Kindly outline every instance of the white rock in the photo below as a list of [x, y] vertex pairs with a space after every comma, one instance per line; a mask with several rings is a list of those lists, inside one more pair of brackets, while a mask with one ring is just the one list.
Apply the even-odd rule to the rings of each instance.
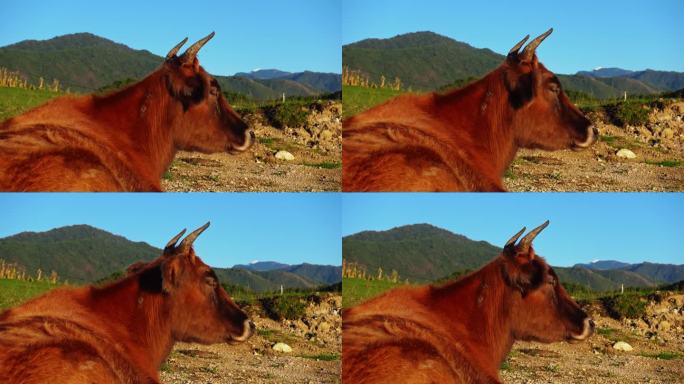
[[293, 155], [287, 151], [283, 150], [280, 150], [275, 154], [275, 158], [278, 159], [283, 160], [290, 161], [295, 159], [294, 155]]
[[288, 345], [284, 343], [280, 342], [278, 342], [271, 348], [275, 351], [279, 352], [288, 353], [292, 352], [292, 348]]
[[619, 157], [631, 159], [633, 159], [637, 157], [635, 153], [628, 149], [624, 148], [623, 148], [618, 151], [617, 151], [616, 155]]
[[632, 351], [633, 349], [633, 347], [627, 343], [622, 341], [618, 341], [613, 345], [613, 349], [623, 351]]

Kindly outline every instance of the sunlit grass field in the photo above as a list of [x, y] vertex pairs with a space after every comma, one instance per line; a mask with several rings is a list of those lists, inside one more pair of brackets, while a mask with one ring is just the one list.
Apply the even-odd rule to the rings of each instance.
[[19, 88], [14, 88], [0, 87], [0, 121], [3, 121], [11, 117], [18, 115], [46, 102], [47, 101], [56, 97], [64, 95], [64, 93], [58, 92], [54, 92], [47, 90], [34, 90]]
[[342, 96], [343, 108], [343, 119], [357, 114], [372, 107], [382, 103], [405, 92], [386, 88], [371, 88], [356, 86], [343, 86]]

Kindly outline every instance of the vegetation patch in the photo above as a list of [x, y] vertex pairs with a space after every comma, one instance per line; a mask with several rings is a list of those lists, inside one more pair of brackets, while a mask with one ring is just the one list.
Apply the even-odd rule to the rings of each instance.
[[653, 353], [639, 353], [639, 357], [640, 356], [657, 359], [658, 360], [667, 360], [684, 359], [684, 354], [679, 352], [663, 351], [665, 352]]
[[278, 321], [284, 319], [293, 320], [298, 319], [304, 316], [307, 302], [300, 297], [284, 295], [282, 296], [267, 297], [259, 299], [259, 302], [268, 317]]
[[666, 167], [680, 167], [684, 166], [684, 162], [679, 160], [671, 160], [657, 161], [645, 160], [646, 164], [659, 166]]
[[348, 307], [353, 306], [382, 293], [388, 290], [405, 285], [403, 282], [399, 282], [395, 283], [387, 280], [368, 280], [360, 278], [343, 278], [342, 284], [343, 300], [343, 307], [347, 308]]
[[370, 88], [358, 86], [343, 86], [342, 101], [343, 99], [343, 118], [350, 117], [395, 97], [405, 92], [404, 91], [385, 88]]
[[11, 88], [0, 87], [0, 122], [11, 117], [21, 114], [48, 101], [49, 100], [64, 95], [64, 93], [51, 91], [45, 89], [41, 90], [35, 89]]
[[648, 106], [639, 101], [629, 101], [620, 102], [604, 105], [603, 109], [610, 120], [614, 124], [621, 127], [628, 125], [645, 125], [648, 121], [648, 117], [650, 110]]
[[646, 303], [639, 294], [620, 294], [622, 295], [617, 295], [601, 298], [602, 303], [610, 316], [616, 319], [620, 320], [624, 318], [637, 318], [641, 316], [645, 313]]
[[336, 361], [340, 359], [340, 358], [339, 354], [335, 353], [321, 353], [323, 354], [309, 355], [300, 355], [300, 357], [308, 359], [316, 360], [321, 361]]
[[55, 284], [48, 281], [35, 281], [8, 279], [0, 279], [0, 310], [12, 307], [19, 305], [32, 298], [40, 295], [54, 288], [61, 286], [61, 284]]
[[327, 162], [313, 163], [305, 162], [304, 165], [316, 168], [329, 169], [336, 169], [341, 168], [342, 164], [341, 162], [337, 161], [329, 161]]

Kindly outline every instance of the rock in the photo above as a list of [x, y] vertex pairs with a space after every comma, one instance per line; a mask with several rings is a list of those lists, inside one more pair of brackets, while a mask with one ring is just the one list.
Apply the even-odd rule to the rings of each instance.
[[628, 149], [624, 148], [618, 150], [616, 154], [617, 156], [622, 158], [633, 159], [637, 157], [635, 153]]
[[623, 351], [632, 351], [633, 349], [633, 347], [627, 343], [622, 341], [618, 341], [613, 345], [613, 349]]
[[671, 328], [671, 324], [667, 321], [663, 320], [665, 321], [661, 321], [658, 325], [658, 329], [662, 331], [667, 331]]
[[666, 128], [660, 133], [662, 138], [670, 139], [674, 137], [674, 131], [670, 128]]
[[288, 345], [284, 343], [280, 342], [278, 342], [271, 348], [275, 351], [279, 352], [288, 353], [292, 352], [292, 348]]
[[288, 151], [280, 150], [275, 154], [275, 158], [281, 160], [291, 161], [295, 159], [295, 157], [290, 153]]
[[326, 129], [322, 131], [321, 131], [319, 135], [319, 139], [323, 141], [326, 141], [332, 139], [333, 135], [331, 131]]
[[317, 330], [320, 332], [328, 332], [330, 329], [330, 325], [328, 322], [324, 321], [323, 321], [318, 325]]

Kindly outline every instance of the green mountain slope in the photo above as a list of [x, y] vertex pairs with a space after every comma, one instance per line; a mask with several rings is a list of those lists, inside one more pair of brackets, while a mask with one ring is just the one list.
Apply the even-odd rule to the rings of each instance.
[[92, 282], [123, 270], [136, 261], [147, 261], [153, 259], [161, 254], [161, 250], [143, 242], [133, 242], [123, 237], [86, 225], [75, 225], [55, 229], [45, 232], [26, 232], [0, 239], [0, 258], [9, 262], [13, 262], [25, 267], [27, 273], [34, 275], [39, 268], [45, 273], [55, 270], [62, 281], [67, 280], [78, 283]]
[[406, 88], [410, 87], [414, 90], [431, 90], [460, 79], [471, 77], [480, 77], [495, 68], [503, 62], [503, 57], [488, 49], [478, 49], [464, 43], [430, 32], [416, 32], [397, 36], [389, 39], [368, 39], [343, 46], [343, 65], [352, 69], [359, 70], [370, 76], [372, 81], [378, 83], [382, 74], [391, 82], [397, 76]]
[[387, 274], [396, 269], [401, 278], [407, 278], [412, 281], [427, 282], [449, 275], [455, 271], [467, 269], [475, 269], [499, 255], [500, 249], [488, 243], [474, 241], [465, 237], [428, 224], [416, 224], [391, 229], [386, 231], [367, 231], [352, 235], [343, 238], [343, 258], [348, 262], [356, 262], [367, 267], [368, 273], [375, 274], [379, 267]]
[[37, 84], [40, 76], [49, 84], [53, 79], [58, 79], [64, 89], [68, 88], [77, 92], [87, 92], [125, 78], [142, 78], [162, 63], [162, 58], [144, 50], [134, 50], [122, 44], [87, 33], [76, 33], [57, 37], [42, 41], [28, 40], [0, 48], [0, 66], [17, 71], [28, 78], [30, 83]]
[[[486, 49], [475, 48], [465, 43], [430, 32], [416, 32], [396, 36], [388, 39], [368, 39], [343, 46], [343, 66], [360, 71], [369, 77], [372, 82], [378, 83], [382, 74], [390, 81], [397, 77], [401, 79], [404, 88], [422, 91], [436, 90], [447, 85], [462, 82], [469, 78], [478, 78], [497, 67], [505, 60], [505, 56]], [[615, 76], [597, 76], [592, 72], [579, 72], [574, 75], [559, 75], [562, 83], [566, 89], [587, 94], [599, 98], [613, 98], [623, 96], [625, 91], [630, 95], [659, 93], [668, 90], [672, 91], [684, 87], [684, 73], [645, 70], [637, 72], [621, 70], [606, 72]]]
[[[104, 38], [88, 33], [75, 33], [41, 41], [29, 40], [0, 48], [0, 66], [20, 73], [28, 79], [30, 83], [37, 84], [40, 77], [44, 78], [46, 84], [50, 84], [56, 78], [64, 88], [76, 92], [90, 92], [118, 81], [129, 79], [141, 79], [163, 63], [163, 57], [155, 55], [145, 50], [136, 50]], [[340, 86], [334, 87], [335, 78], [341, 84], [340, 75], [311, 72], [304, 72], [290, 75], [286, 78], [270, 79], [250, 79], [246, 77], [216, 76], [225, 91], [239, 93], [258, 99], [273, 99], [282, 97], [283, 92], [288, 96], [311, 96], [339, 90]]]
[[[53, 229], [45, 232], [25, 232], [0, 239], [0, 259], [21, 265], [32, 277], [39, 268], [46, 274], [56, 270], [61, 281], [67, 280], [74, 283], [90, 283], [123, 272], [130, 265], [138, 261], [149, 261], [161, 255], [162, 250], [143, 242], [133, 242], [123, 237], [86, 225], [75, 225]], [[284, 288], [309, 288], [330, 284], [329, 277], [337, 267], [303, 264], [295, 266], [287, 266], [288, 270], [256, 271], [234, 268], [214, 268], [222, 283], [242, 286], [257, 291], [278, 290], [282, 284]]]
[[[473, 241], [468, 238], [428, 224], [418, 224], [399, 227], [384, 231], [366, 231], [343, 238], [343, 257], [346, 262], [353, 262], [366, 267], [368, 273], [374, 276], [379, 266], [388, 274], [393, 269], [398, 270], [401, 279], [406, 278], [415, 282], [426, 282], [438, 280], [460, 271], [477, 269], [491, 260], [501, 252], [501, 248], [482, 241]], [[597, 291], [618, 290], [623, 283], [625, 287], [652, 287], [665, 282], [673, 282], [684, 279], [684, 266], [644, 263], [617, 269], [596, 270], [577, 265], [573, 267], [554, 267], [561, 281], [583, 285]], [[613, 262], [624, 267], [623, 263]]]

